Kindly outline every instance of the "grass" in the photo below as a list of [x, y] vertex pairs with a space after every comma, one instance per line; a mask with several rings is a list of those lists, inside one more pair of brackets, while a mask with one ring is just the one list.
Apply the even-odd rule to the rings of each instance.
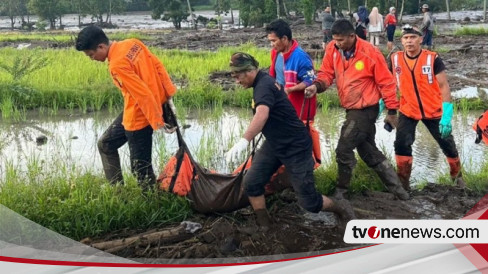
[[[11, 100], [14, 108], [26, 107], [31, 108], [47, 107], [45, 108], [72, 109], [77, 108], [85, 111], [89, 109], [97, 110], [106, 107], [122, 106], [122, 99], [120, 93], [113, 84], [108, 72], [107, 65], [89, 60], [84, 54], [71, 49], [35, 49], [27, 51], [22, 51], [11, 48], [1, 48], [0, 53], [0, 62], [13, 65], [27, 55], [48, 60], [45, 66], [32, 72], [26, 77], [15, 77], [8, 71], [0, 70], [0, 105], [5, 100]], [[240, 93], [224, 93], [219, 85], [213, 83], [208, 80], [208, 75], [215, 72], [228, 70], [228, 60], [231, 54], [236, 51], [245, 51], [255, 56], [260, 62], [262, 67], [269, 66], [269, 51], [262, 49], [258, 49], [249, 43], [237, 48], [233, 47], [222, 48], [215, 52], [192, 52], [184, 50], [163, 50], [155, 48], [151, 50], [162, 60], [175, 83], [184, 83], [175, 98], [182, 104], [198, 108], [227, 104], [242, 106], [248, 106], [251, 98], [250, 92]]]
[[189, 203], [183, 198], [165, 193], [150, 192], [143, 195], [134, 178], [130, 178], [125, 185], [114, 186], [107, 184], [101, 176], [90, 173], [80, 174], [64, 166], [57, 166], [58, 173], [45, 172], [45, 165], [36, 161], [30, 161], [26, 174], [20, 174], [11, 164], [6, 170], [6, 180], [0, 183], [0, 203], [29, 219], [43, 226], [76, 240], [104, 234], [125, 228], [140, 229], [151, 227], [157, 227], [165, 224], [183, 220], [191, 214]]
[[454, 31], [454, 35], [457, 36], [469, 35], [476, 36], [488, 35], [488, 28], [480, 27], [460, 27]]

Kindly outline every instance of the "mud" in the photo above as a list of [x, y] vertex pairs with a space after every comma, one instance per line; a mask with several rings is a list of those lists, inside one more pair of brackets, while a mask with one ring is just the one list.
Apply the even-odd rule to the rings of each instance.
[[[127, 258], [162, 259], [228, 258], [286, 254], [318, 251], [329, 252], [360, 247], [344, 243], [343, 238], [344, 226], [333, 213], [322, 212], [318, 214], [307, 213], [297, 205], [295, 194], [288, 189], [283, 192], [267, 198], [268, 207], [274, 222], [273, 227], [267, 232], [261, 231], [257, 228], [252, 210], [248, 207], [229, 214], [209, 215], [195, 214], [186, 221], [196, 222], [202, 225], [202, 229], [178, 242], [167, 242], [150, 245], [135, 245], [113, 254]], [[449, 186], [430, 184], [420, 191], [416, 190], [412, 192], [412, 199], [405, 201], [396, 200], [392, 194], [384, 192], [370, 192], [355, 194], [350, 199], [358, 219], [460, 219], [481, 199], [483, 195]], [[143, 231], [119, 231], [93, 241], [93, 243], [128, 237]], [[478, 205], [478, 209], [487, 205]]]

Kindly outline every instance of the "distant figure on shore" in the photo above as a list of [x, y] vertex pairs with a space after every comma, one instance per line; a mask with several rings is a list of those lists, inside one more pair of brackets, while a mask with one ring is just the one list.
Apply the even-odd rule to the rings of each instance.
[[364, 40], [368, 39], [367, 38], [367, 29], [369, 22], [368, 14], [368, 10], [363, 6], [359, 6], [358, 11], [359, 12], [354, 13], [353, 16], [355, 20], [355, 32], [358, 37]]
[[421, 9], [423, 13], [424, 14], [422, 23], [420, 27], [421, 32], [422, 31], [423, 35], [422, 46], [427, 48], [429, 50], [433, 49], [432, 48], [433, 42], [434, 20], [428, 4], [423, 4]]
[[332, 42], [332, 36], [330, 30], [332, 25], [335, 20], [331, 13], [331, 9], [328, 5], [328, 7], [326, 7], [322, 14], [322, 28], [324, 36], [323, 42], [322, 44], [324, 51], [326, 46], [331, 40]]
[[394, 7], [390, 7], [389, 12], [389, 14], [385, 17], [384, 24], [386, 30], [388, 43], [387, 41], [387, 48], [390, 53], [393, 49], [394, 34], [396, 29], [397, 22], [396, 15], [396, 8]]
[[378, 47], [380, 43], [380, 38], [381, 34], [383, 31], [383, 18], [381, 14], [379, 12], [377, 7], [373, 7], [371, 12], [369, 15], [369, 23], [368, 30], [370, 34], [370, 43]]

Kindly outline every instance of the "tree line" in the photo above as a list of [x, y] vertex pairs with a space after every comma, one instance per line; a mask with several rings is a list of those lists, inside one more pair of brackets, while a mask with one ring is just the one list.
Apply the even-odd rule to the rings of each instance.
[[360, 4], [371, 8], [376, 6], [383, 14], [387, 13], [389, 7], [395, 6], [399, 12], [401, 6], [405, 14], [412, 14], [419, 13], [419, 7], [426, 2], [431, 6], [431, 10], [435, 12], [468, 9], [481, 9], [487, 0], [430, 0], [426, 1], [418, 0], [409, 1], [401, 0], [0, 0], [0, 14], [9, 18], [11, 23], [11, 28], [30, 28], [35, 23], [30, 21], [29, 16], [36, 15], [42, 20], [47, 21], [51, 29], [58, 27], [62, 28], [62, 15], [74, 13], [78, 14], [79, 24], [82, 25], [82, 18], [91, 17], [92, 21], [101, 24], [111, 24], [111, 15], [131, 11], [151, 11], [153, 19], [159, 19], [172, 22], [176, 29], [181, 28], [181, 23], [186, 21], [189, 16], [195, 28], [198, 22], [205, 24], [205, 18], [197, 18], [192, 12], [200, 7], [213, 9], [216, 13], [218, 20], [223, 15], [232, 14], [232, 10], [240, 10], [240, 22], [245, 26], [259, 26], [276, 18], [281, 17], [304, 16], [307, 23], [311, 23], [320, 11], [326, 6], [331, 6], [334, 12], [338, 10], [338, 14], [344, 11], [355, 12]]

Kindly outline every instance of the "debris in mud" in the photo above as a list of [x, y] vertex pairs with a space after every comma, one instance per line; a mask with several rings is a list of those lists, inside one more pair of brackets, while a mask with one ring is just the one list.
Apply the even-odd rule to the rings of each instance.
[[47, 138], [48, 140], [47, 136], [43, 135], [40, 135], [36, 137], [36, 144], [40, 146], [41, 145], [43, 145], [47, 143]]
[[[265, 233], [257, 228], [254, 214], [249, 207], [227, 214], [212, 215], [194, 214], [189, 221], [203, 225], [195, 234], [185, 232], [182, 224], [144, 233], [125, 231], [109, 235], [96, 241], [88, 240], [94, 248], [101, 248], [116, 255], [131, 258], [160, 258], [171, 259], [240, 257], [284, 254], [315, 251], [332, 251], [357, 247], [343, 242], [343, 227], [338, 227], [336, 215], [326, 212], [315, 214], [306, 212], [298, 206], [296, 199], [289, 197], [295, 193], [287, 191], [285, 195], [277, 194], [269, 198], [269, 210], [274, 222], [271, 229]], [[397, 200], [394, 196], [383, 192], [369, 192], [353, 195], [350, 200], [359, 219], [461, 219], [483, 196], [472, 191], [444, 185], [430, 184], [421, 190], [415, 190], [411, 193], [412, 199], [405, 201]], [[487, 205], [477, 205], [480, 210]]]

